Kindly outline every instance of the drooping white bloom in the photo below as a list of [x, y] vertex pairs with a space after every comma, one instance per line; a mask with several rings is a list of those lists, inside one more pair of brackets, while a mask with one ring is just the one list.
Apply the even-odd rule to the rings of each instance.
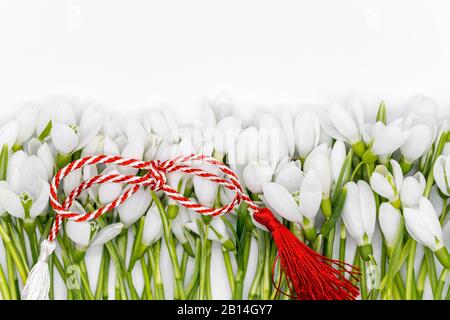
[[14, 121], [10, 121], [4, 125], [0, 128], [0, 145], [1, 149], [4, 145], [7, 145], [8, 149], [11, 149], [17, 139], [19, 131], [19, 124], [17, 121], [13, 120]]
[[141, 188], [129, 198], [124, 203], [117, 207], [117, 210], [119, 214], [120, 220], [123, 224], [125, 228], [127, 228], [137, 221], [140, 217], [144, 215], [148, 208], [150, 204], [151, 200], [151, 196], [149, 192], [146, 188]]
[[145, 217], [144, 226], [142, 236], [142, 243], [146, 245], [151, 245], [155, 241], [161, 238], [163, 229], [160, 215], [154, 203], [148, 210]]
[[400, 211], [392, 206], [390, 203], [385, 202], [380, 205], [379, 212], [379, 222], [381, 230], [383, 233], [388, 248], [392, 248], [394, 245], [400, 230], [401, 219], [402, 219]]
[[273, 165], [276, 165], [281, 158], [289, 154], [289, 150], [288, 146], [295, 141], [288, 142], [287, 139], [291, 139], [294, 137], [285, 136], [280, 123], [274, 115], [270, 113], [262, 113], [257, 120], [258, 130], [258, 159], [268, 161]]
[[[78, 125], [74, 122], [69, 122], [57, 121], [62, 118], [66, 121], [66, 119], [60, 115], [67, 112], [71, 113], [66, 108], [72, 109], [70, 106], [65, 108], [58, 108], [53, 112], [55, 112], [52, 124], [51, 136], [54, 147], [62, 154], [66, 155], [78, 150], [79, 150], [85, 146], [95, 137], [102, 127], [103, 117], [103, 113], [90, 107], [84, 110]], [[69, 119], [69, 121], [73, 121], [75, 119]]]
[[402, 127], [402, 119], [398, 119], [386, 125], [383, 122], [379, 121], [372, 126], [368, 124], [365, 125], [365, 130], [363, 135], [365, 143], [368, 145], [371, 145], [371, 150], [374, 155], [379, 157], [380, 161], [383, 161], [390, 155], [402, 146], [406, 142], [410, 135], [410, 131]]
[[449, 185], [450, 177], [450, 156], [439, 156], [435, 163], [433, 170], [435, 180], [437, 185], [442, 193], [448, 196], [450, 196], [450, 189]]
[[293, 156], [295, 152], [296, 142], [296, 137], [294, 125], [291, 116], [286, 112], [282, 112], [280, 115], [279, 119], [282, 129], [284, 133], [285, 138], [288, 148], [290, 158], [291, 157]]
[[349, 100], [345, 108], [337, 103], [333, 103], [327, 112], [322, 113], [321, 121], [324, 129], [330, 136], [337, 140], [345, 141], [351, 145], [358, 143], [362, 140], [362, 134], [364, 122], [364, 113], [362, 104], [360, 100], [357, 96], [353, 96]]
[[[292, 178], [297, 178], [295, 183], [289, 183], [288, 188], [279, 183], [266, 183], [263, 187], [263, 200], [267, 206], [273, 209], [275, 213], [290, 221], [304, 225], [305, 221], [304, 218], [307, 218], [308, 227], [314, 226], [314, 222], [322, 200], [322, 185], [318, 174], [313, 168], [305, 175], [298, 169], [299, 172], [293, 174]], [[291, 189], [296, 185], [300, 187], [296, 191], [287, 190]], [[285, 170], [293, 173], [294, 166]]]
[[403, 181], [400, 192], [400, 199], [403, 206], [410, 207], [416, 207], [420, 198], [421, 198], [424, 192], [426, 184], [425, 178], [421, 172], [418, 172], [412, 176], [406, 177]]
[[[90, 247], [100, 246], [108, 242], [116, 237], [122, 231], [123, 225], [122, 223], [117, 223], [111, 224], [105, 227], [98, 231], [98, 226], [92, 222], [82, 221], [84, 222], [77, 222], [72, 220], [68, 220], [65, 229], [68, 237], [81, 249], [85, 250]], [[76, 212], [82, 214], [86, 213], [83, 207], [76, 201], [71, 207], [71, 211]]]
[[251, 163], [244, 168], [243, 173], [243, 181], [245, 185], [252, 193], [259, 194], [263, 191], [263, 185], [267, 182], [271, 181], [274, 172], [274, 168], [266, 161], [259, 161], [257, 162]]
[[[214, 203], [217, 194], [218, 188], [218, 184], [198, 176], [193, 176], [193, 185], [195, 192], [195, 194], [200, 204], [208, 207], [212, 207]], [[212, 165], [208, 164], [202, 164], [198, 166], [206, 172], [220, 176], [221, 173], [217, 166]], [[209, 144], [204, 146], [204, 155], [212, 155], [212, 145]]]
[[404, 208], [403, 214], [404, 214], [406, 228], [409, 234], [418, 242], [429, 248], [433, 251], [437, 251], [443, 247], [443, 238], [442, 229], [438, 218], [434, 208], [430, 201], [423, 197], [420, 199], [418, 208]]
[[336, 182], [339, 178], [346, 156], [347, 156], [345, 144], [343, 142], [338, 140], [334, 144], [331, 150], [330, 158], [331, 166], [333, 181]]
[[179, 133], [180, 135], [178, 124], [174, 115], [169, 108], [165, 108], [161, 111], [157, 111], [151, 110], [144, 114], [144, 126], [149, 133], [151, 129], [151, 132], [159, 136], [163, 139], [168, 142], [177, 142], [179, 139]]
[[[211, 220], [210, 225], [212, 228], [208, 231], [207, 238], [212, 241], [219, 242], [223, 244], [228, 240], [230, 239], [229, 234], [228, 236], [226, 225], [220, 218], [216, 217]], [[200, 235], [200, 230], [199, 232], [198, 226], [196, 222], [190, 222], [185, 225], [187, 229], [193, 232], [198, 235]]]
[[374, 195], [372, 190], [366, 182], [361, 180], [356, 183], [352, 182], [347, 183], [345, 187], [347, 191], [346, 197], [342, 213], [342, 217], [348, 232], [360, 246], [370, 244], [375, 229], [376, 215], [376, 207]]
[[321, 129], [320, 120], [317, 114], [308, 110], [303, 111], [305, 112], [300, 112], [297, 116], [295, 120], [295, 139], [298, 155], [299, 153], [300, 158], [305, 159], [309, 155], [311, 151], [317, 147], [319, 142], [320, 138]]
[[436, 104], [434, 100], [430, 98], [420, 94], [415, 96], [409, 101], [409, 102], [405, 110], [409, 113], [414, 113], [418, 115], [420, 117], [424, 117], [435, 116], [436, 110]]
[[395, 160], [391, 160], [390, 163], [393, 170], [393, 174], [390, 173], [387, 168], [383, 165], [378, 165], [370, 178], [370, 184], [373, 190], [377, 193], [391, 202], [398, 200], [403, 181], [403, 174], [400, 165]]
[[417, 160], [429, 150], [436, 137], [437, 131], [437, 127], [436, 120], [431, 117], [419, 117], [414, 113], [410, 113], [404, 120], [402, 125], [404, 129], [408, 130], [410, 133], [406, 141], [402, 145], [400, 149], [405, 162], [410, 164]]
[[[122, 184], [116, 183], [104, 183], [100, 185], [99, 184], [98, 193], [98, 198], [101, 204], [105, 205], [110, 203], [116, 199], [118, 197], [119, 197], [122, 192], [123, 187]], [[113, 166], [108, 166], [102, 173], [102, 175], [106, 175], [119, 174], [118, 170]]]
[[304, 165], [304, 171], [307, 173], [313, 169], [319, 174], [322, 184], [323, 199], [329, 199], [332, 185], [333, 182], [332, 167], [330, 156], [331, 151], [327, 144], [322, 144], [313, 150], [306, 159]]
[[48, 174], [44, 165], [40, 159], [36, 156], [29, 156], [23, 151], [18, 151], [10, 157], [7, 173], [7, 184], [0, 189], [0, 202], [2, 207], [13, 216], [23, 219], [33, 219], [45, 211], [48, 205], [49, 194]]
[[19, 125], [19, 128], [17, 138], [15, 142], [16, 145], [22, 146], [24, 142], [31, 138], [36, 129], [37, 110], [33, 106], [29, 105], [21, 108], [20, 112], [16, 115], [16, 119]]

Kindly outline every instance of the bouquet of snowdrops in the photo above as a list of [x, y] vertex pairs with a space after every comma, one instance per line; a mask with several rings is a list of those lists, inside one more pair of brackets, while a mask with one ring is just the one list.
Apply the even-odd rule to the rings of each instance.
[[[355, 272], [347, 279], [360, 288], [360, 299], [450, 299], [447, 277], [450, 266], [450, 256], [445, 246], [445, 235], [449, 233], [447, 220], [450, 173], [449, 132], [446, 120], [435, 118], [433, 103], [429, 98], [419, 97], [413, 100], [402, 117], [388, 122], [389, 109], [381, 102], [375, 122], [366, 121], [363, 106], [357, 97], [350, 98], [346, 105], [333, 104], [327, 108], [298, 108], [296, 114], [257, 112], [253, 123], [245, 125], [233, 112], [231, 100], [227, 95], [220, 95], [213, 101], [205, 100], [198, 125], [182, 127], [167, 108], [161, 111], [151, 110], [142, 113], [141, 121], [130, 121], [91, 102], [64, 99], [39, 104], [28, 104], [0, 128], [0, 239], [0, 294], [3, 299], [18, 299], [32, 266], [41, 259], [38, 246], [48, 235], [56, 215], [49, 203], [50, 182], [57, 171], [73, 161], [86, 156], [105, 154], [143, 160], [167, 160], [180, 155], [204, 154], [224, 163], [237, 174], [248, 196], [258, 205], [267, 207], [305, 244], [327, 258], [342, 261], [337, 267], [344, 270], [348, 262]], [[277, 248], [267, 229], [254, 219], [251, 210], [242, 204], [229, 214], [217, 217], [203, 216], [180, 205], [163, 193], [147, 187], [140, 189], [114, 210], [91, 221], [64, 221], [56, 239], [57, 251], [49, 259], [50, 299], [212, 299], [218, 275], [211, 264], [214, 249], [219, 253], [231, 299], [290, 299], [290, 284], [280, 271]], [[207, 207], [217, 208], [232, 202], [233, 194], [227, 189], [201, 177], [175, 172], [168, 175], [167, 182], [186, 197]], [[126, 189], [121, 183], [102, 183], [82, 192], [69, 210], [80, 213], [91, 212], [115, 200]], [[143, 175], [140, 170], [113, 165], [93, 165], [70, 173], [59, 187], [65, 198], [83, 182], [99, 174]], [[88, 250], [95, 250], [101, 257], [93, 267], [96, 276], [89, 274], [86, 261]], [[204, 171], [220, 175], [217, 168], [209, 164], [200, 164]], [[56, 278], [66, 285], [62, 293], [57, 285]], [[166, 266], [161, 262], [164, 251], [169, 256]], [[163, 275], [169, 271], [171, 275], [163, 282]]]

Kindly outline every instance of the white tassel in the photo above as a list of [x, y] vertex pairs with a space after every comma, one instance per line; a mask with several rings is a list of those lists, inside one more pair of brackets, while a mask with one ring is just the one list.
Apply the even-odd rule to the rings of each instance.
[[38, 261], [35, 265], [31, 270], [29, 274], [25, 285], [23, 289], [21, 294], [22, 300], [49, 300], [50, 276], [48, 264], [48, 259], [55, 249], [55, 242], [51, 242], [48, 240], [44, 240], [40, 246], [40, 253]]

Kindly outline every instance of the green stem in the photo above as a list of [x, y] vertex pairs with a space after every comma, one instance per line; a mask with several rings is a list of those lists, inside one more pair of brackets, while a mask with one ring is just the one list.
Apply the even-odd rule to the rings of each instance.
[[80, 269], [80, 276], [81, 282], [83, 286], [84, 292], [86, 295], [88, 300], [93, 300], [95, 299], [93, 294], [91, 290], [89, 280], [85, 263], [83, 259], [78, 265]]
[[270, 298], [272, 286], [271, 279], [271, 265], [272, 265], [270, 260], [270, 241], [271, 241], [269, 233], [265, 233], [264, 236], [264, 265], [263, 274], [262, 295], [262, 299], [265, 300], [271, 299]]
[[0, 288], [1, 296], [3, 300], [10, 300], [11, 298], [11, 296], [9, 290], [8, 283], [3, 270], [2, 266], [0, 264]]
[[105, 248], [103, 248], [98, 277], [97, 279], [97, 283], [94, 298], [95, 296], [95, 300], [101, 300], [103, 288], [103, 284], [105, 275], [105, 267], [107, 251]]
[[141, 258], [140, 261], [143, 275], [144, 283], [144, 290], [145, 296], [147, 300], [151, 300], [153, 299], [153, 295], [151, 290], [150, 275], [148, 271], [147, 265], [144, 258]]
[[438, 284], [436, 289], [435, 300], [442, 300], [442, 292], [444, 288], [447, 279], [448, 273], [448, 269], [444, 268], [441, 273], [441, 274], [439, 278]]
[[417, 298], [420, 300], [422, 300], [424, 291], [427, 273], [427, 266], [426, 259], [423, 259], [419, 270], [417, 284]]
[[5, 230], [1, 224], [0, 225], [0, 235], [4, 241], [5, 249], [9, 251], [14, 262], [17, 268], [17, 270], [20, 276], [23, 283], [25, 283], [28, 275], [29, 269], [28, 271], [28, 266], [24, 265], [23, 261], [17, 249], [8, 234]]
[[160, 261], [159, 259], [160, 255], [161, 241], [157, 241], [153, 246], [154, 247], [147, 250], [148, 256], [148, 262], [152, 272], [154, 280], [155, 291], [155, 295], [156, 299], [160, 300], [164, 300], [165, 298], [164, 288], [161, 276], [160, 269]]
[[186, 292], [187, 297], [189, 297], [193, 296], [195, 290], [198, 283], [200, 269], [200, 265], [202, 260], [201, 255], [202, 255], [201, 251], [201, 247], [202, 243], [200, 239], [196, 239], [196, 252], [195, 256], [194, 269], [191, 277], [191, 281], [189, 283], [187, 287]]
[[170, 229], [170, 225], [163, 205], [158, 197], [152, 189], [150, 192], [153, 199], [158, 209], [161, 219], [163, 226], [164, 239], [170, 256], [174, 273], [175, 283], [175, 288], [174, 288], [176, 295], [175, 299], [185, 300], [185, 297], [183, 279], [178, 260], [174, 238], [171, 233]]
[[434, 254], [433, 253], [429, 248], [424, 248], [425, 260], [426, 258], [428, 276], [432, 290], [434, 296], [437, 283], [437, 278]]
[[406, 285], [405, 299], [407, 300], [411, 300], [415, 299], [414, 285], [415, 279], [414, 266], [415, 254], [416, 250], [417, 242], [413, 240], [411, 243], [410, 251], [409, 252], [407, 264]]
[[223, 247], [222, 248], [221, 252], [222, 250], [223, 259], [225, 266], [227, 274], [229, 284], [231, 292], [235, 291], [234, 290], [234, 274], [230, 257], [228, 250]]

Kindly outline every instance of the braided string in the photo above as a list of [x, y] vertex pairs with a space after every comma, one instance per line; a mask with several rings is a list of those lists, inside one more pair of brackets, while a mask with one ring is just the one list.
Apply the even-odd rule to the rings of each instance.
[[[78, 222], [95, 219], [105, 213], [112, 210], [122, 204], [142, 187], [148, 187], [154, 191], [163, 191], [167, 196], [176, 201], [181, 205], [198, 213], [206, 215], [215, 216], [230, 212], [244, 200], [252, 210], [260, 210], [244, 192], [235, 173], [220, 161], [208, 156], [191, 154], [164, 161], [155, 160], [149, 161], [144, 161], [113, 156], [102, 155], [85, 157], [71, 163], [59, 170], [52, 180], [50, 187], [50, 202], [57, 215], [49, 234], [48, 240], [53, 242], [59, 232], [63, 219], [68, 219]], [[219, 208], [213, 208], [205, 207], [185, 197], [179, 193], [167, 183], [167, 174], [179, 172], [204, 178], [216, 183], [234, 192], [235, 196], [229, 204]], [[122, 166], [137, 169], [149, 170], [144, 176], [115, 174], [97, 175], [84, 181], [69, 194], [63, 204], [58, 201], [58, 188], [62, 180], [72, 172], [87, 166], [96, 164], [106, 164]], [[81, 214], [69, 210], [76, 198], [84, 191], [96, 184], [103, 183], [125, 183], [129, 186], [112, 202], [91, 212]], [[220, 177], [193, 166], [191, 162], [203, 162], [216, 166], [228, 179]]]

